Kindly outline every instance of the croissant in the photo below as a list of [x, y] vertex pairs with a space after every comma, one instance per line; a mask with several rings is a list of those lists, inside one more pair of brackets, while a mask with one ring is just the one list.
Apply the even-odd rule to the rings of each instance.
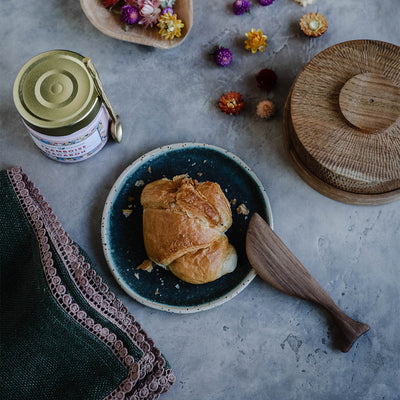
[[178, 175], [171, 180], [165, 178], [147, 184], [142, 191], [141, 202], [143, 209], [143, 232], [145, 249], [149, 259], [155, 263], [168, 269], [179, 278], [190, 283], [199, 284], [212, 281], [227, 273], [231, 272], [236, 268], [237, 258], [235, 250], [224, 233], [232, 225], [232, 218], [230, 205], [219, 185], [212, 182], [199, 182], [184, 175]]

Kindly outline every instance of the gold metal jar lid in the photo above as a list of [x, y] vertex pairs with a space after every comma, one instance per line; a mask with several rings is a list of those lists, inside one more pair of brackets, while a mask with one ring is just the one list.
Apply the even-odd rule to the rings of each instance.
[[63, 136], [68, 135], [88, 125], [97, 115], [102, 103], [92, 77], [83, 61], [84, 57], [77, 53], [64, 50], [53, 50], [38, 55], [26, 63], [17, 75], [14, 85], [13, 92], [14, 102], [18, 111], [27, 124], [35, 130], [46, 135], [57, 136]]

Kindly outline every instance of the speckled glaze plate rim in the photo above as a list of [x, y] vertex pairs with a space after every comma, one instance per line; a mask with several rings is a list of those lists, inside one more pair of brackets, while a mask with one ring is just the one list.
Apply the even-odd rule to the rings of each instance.
[[110, 221], [111, 209], [120, 191], [131, 174], [132, 174], [142, 165], [148, 161], [169, 152], [185, 148], [190, 149], [202, 148], [209, 149], [215, 152], [221, 153], [228, 157], [245, 171], [254, 181], [257, 186], [262, 197], [266, 213], [270, 225], [273, 230], [273, 219], [270, 202], [267, 194], [261, 182], [256, 175], [242, 160], [232, 153], [220, 147], [203, 143], [189, 142], [184, 143], [177, 143], [159, 147], [146, 153], [137, 159], [126, 168], [116, 180], [107, 197], [103, 211], [101, 226], [101, 235], [103, 251], [109, 268], [112, 274], [120, 286], [127, 294], [138, 302], [151, 308], [174, 313], [184, 314], [193, 313], [210, 309], [220, 305], [230, 300], [240, 293], [253, 280], [256, 275], [255, 271], [252, 267], [242, 281], [226, 293], [215, 300], [192, 306], [179, 306], [156, 302], [145, 297], [135, 292], [133, 288], [124, 281], [119, 273], [118, 269], [115, 265], [111, 252], [111, 246], [109, 243], [108, 226]]

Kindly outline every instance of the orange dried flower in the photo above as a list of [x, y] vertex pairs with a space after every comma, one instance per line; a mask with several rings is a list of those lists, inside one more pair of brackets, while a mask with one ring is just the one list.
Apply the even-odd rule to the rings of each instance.
[[243, 98], [241, 94], [236, 92], [229, 92], [227, 93], [222, 95], [219, 100], [219, 107], [221, 111], [226, 113], [227, 114], [231, 115], [235, 115], [239, 114], [241, 110], [244, 106], [245, 104], [243, 100]]
[[318, 13], [311, 12], [303, 16], [300, 21], [300, 27], [303, 32], [308, 36], [317, 37], [321, 35], [326, 31], [328, 27], [328, 23], [324, 16]]

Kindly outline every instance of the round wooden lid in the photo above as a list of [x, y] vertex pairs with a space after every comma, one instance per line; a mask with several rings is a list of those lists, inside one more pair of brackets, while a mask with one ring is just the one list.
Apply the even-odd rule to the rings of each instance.
[[343, 191], [364, 194], [376, 194], [389, 192], [400, 188], [400, 47], [388, 43], [369, 40], [357, 40], [337, 44], [321, 52], [310, 61], [299, 75], [293, 87], [290, 103], [290, 114], [292, 126], [290, 138], [298, 157], [306, 168], [319, 179]]

